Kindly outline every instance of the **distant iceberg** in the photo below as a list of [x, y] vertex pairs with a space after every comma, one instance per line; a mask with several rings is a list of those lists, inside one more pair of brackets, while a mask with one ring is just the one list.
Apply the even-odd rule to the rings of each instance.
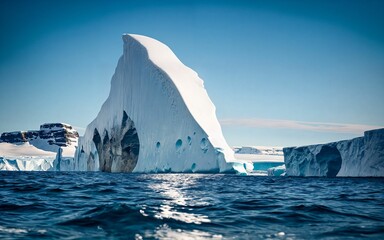
[[299, 147], [283, 148], [286, 168], [286, 176], [311, 176], [334, 177], [384, 177], [384, 129], [378, 129], [376, 130], [366, 131], [362, 137], [331, 143]]
[[28, 142], [22, 143], [8, 143], [2, 142], [0, 145], [0, 170], [11, 171], [45, 171], [52, 170], [53, 164], [56, 154], [55, 152], [51, 152], [42, 150], [32, 145]]
[[269, 168], [267, 171], [268, 173], [268, 176], [285, 176], [286, 174], [286, 169], [284, 164], [276, 167]]
[[256, 146], [244, 146], [242, 147], [233, 147], [237, 161], [243, 164], [247, 172], [254, 175], [266, 176], [269, 174], [268, 169], [276, 167], [283, 165], [284, 163], [283, 149], [280, 147]]
[[79, 138], [79, 145], [75, 157], [75, 169], [79, 170], [115, 172], [230, 172], [246, 173], [243, 164], [237, 163], [233, 152], [224, 139], [221, 128], [215, 114], [215, 107], [211, 101], [204, 87], [203, 82], [193, 70], [185, 66], [166, 45], [152, 38], [131, 34], [123, 35], [124, 47], [123, 55], [119, 60], [116, 70], [111, 82], [111, 88], [109, 96], [103, 105], [96, 119], [88, 125], [84, 137]]
[[74, 157], [75, 148], [74, 146], [60, 147], [58, 148], [58, 152], [52, 151], [48, 151], [40, 149], [32, 145], [28, 142], [20, 143], [6, 143], [2, 142], [0, 145], [0, 170], [5, 171], [74, 171]]

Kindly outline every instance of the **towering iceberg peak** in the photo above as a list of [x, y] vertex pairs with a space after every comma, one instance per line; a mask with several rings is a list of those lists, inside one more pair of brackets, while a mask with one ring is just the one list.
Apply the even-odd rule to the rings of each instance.
[[124, 48], [123, 55], [119, 60], [116, 70], [111, 82], [111, 88], [109, 96], [103, 105], [96, 119], [88, 125], [84, 137], [80, 138], [75, 163], [79, 170], [96, 170], [118, 172], [237, 172], [246, 173], [243, 165], [235, 162], [234, 154], [231, 148], [227, 145], [215, 113], [215, 107], [211, 101], [204, 87], [203, 82], [193, 70], [185, 66], [167, 46], [157, 40], [144, 36], [132, 34], [123, 34]]

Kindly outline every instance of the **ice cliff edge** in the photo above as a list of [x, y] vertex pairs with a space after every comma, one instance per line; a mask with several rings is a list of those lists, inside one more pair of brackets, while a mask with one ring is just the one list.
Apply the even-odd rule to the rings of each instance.
[[235, 163], [234, 153], [224, 139], [221, 128], [215, 114], [215, 107], [211, 101], [204, 87], [203, 82], [193, 70], [185, 66], [166, 45], [154, 39], [145, 36], [130, 34], [123, 35], [124, 51], [118, 62], [111, 84], [111, 88], [109, 96], [103, 105], [96, 119], [88, 125], [84, 136], [80, 138], [78, 147], [75, 157], [75, 169], [82, 170], [117, 172], [246, 172], [242, 164]]
[[300, 147], [284, 148], [284, 159], [286, 167], [286, 176], [304, 176], [347, 177], [384, 177], [384, 128], [364, 132], [364, 136], [348, 140], [323, 144]]

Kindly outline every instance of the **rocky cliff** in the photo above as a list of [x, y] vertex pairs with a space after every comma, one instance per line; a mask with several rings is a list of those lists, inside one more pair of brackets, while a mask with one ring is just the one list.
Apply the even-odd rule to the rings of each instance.
[[77, 131], [73, 129], [73, 127], [67, 124], [63, 123], [47, 123], [40, 126], [40, 130], [21, 131], [7, 132], [2, 133], [0, 137], [0, 142], [13, 143], [17, 143], [32, 142], [35, 140], [44, 140], [50, 145], [55, 145], [61, 147], [65, 147], [77, 142], [79, 135]]

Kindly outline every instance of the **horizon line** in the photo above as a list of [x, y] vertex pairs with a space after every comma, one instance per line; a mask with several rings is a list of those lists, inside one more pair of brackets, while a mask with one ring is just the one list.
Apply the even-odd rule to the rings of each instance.
[[248, 127], [255, 128], [264, 128], [287, 129], [292, 129], [308, 131], [319, 132], [330, 132], [341, 133], [362, 134], [366, 131], [376, 129], [384, 128], [383, 126], [360, 124], [338, 123], [320, 122], [300, 121], [280, 119], [274, 119], [252, 118], [229, 118], [225, 119], [220, 119], [219, 121], [221, 125], [228, 126]]

